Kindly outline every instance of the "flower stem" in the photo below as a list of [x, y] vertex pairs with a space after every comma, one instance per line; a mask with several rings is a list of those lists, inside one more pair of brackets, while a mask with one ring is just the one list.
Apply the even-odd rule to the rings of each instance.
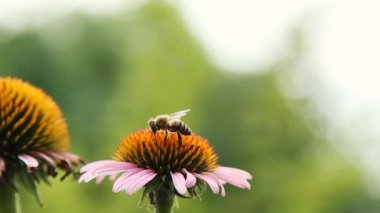
[[154, 192], [155, 200], [156, 204], [154, 205], [155, 209], [154, 213], [172, 213], [175, 199], [175, 194], [169, 192], [163, 189], [159, 189]]
[[0, 182], [0, 212], [3, 213], [21, 213], [21, 210], [19, 202], [18, 194], [13, 189], [2, 182]]

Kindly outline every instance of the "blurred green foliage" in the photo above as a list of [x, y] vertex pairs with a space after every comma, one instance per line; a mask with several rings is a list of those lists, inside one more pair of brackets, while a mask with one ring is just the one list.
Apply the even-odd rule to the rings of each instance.
[[[146, 126], [147, 119], [157, 114], [168, 113], [187, 108], [193, 109], [184, 119], [194, 131], [208, 139], [219, 155], [221, 164], [244, 169], [254, 174], [251, 192], [227, 186], [227, 196], [223, 198], [212, 194], [209, 190], [201, 200], [179, 199], [180, 207], [176, 212], [251, 212], [270, 213], [287, 212], [291, 213], [344, 212], [380, 212], [380, 204], [368, 194], [362, 173], [330, 148], [321, 134], [321, 128], [308, 106], [307, 100], [291, 100], [285, 96], [278, 84], [279, 75], [292, 70], [292, 63], [296, 63], [302, 53], [298, 47], [291, 51], [295, 56], [290, 63], [283, 63], [260, 74], [234, 74], [216, 70], [209, 64], [201, 47], [187, 32], [175, 10], [161, 2], [152, 2], [137, 10], [118, 14], [111, 17], [91, 17], [75, 14], [38, 29], [31, 29], [18, 33], [11, 33], [4, 29], [0, 31], [0, 76], [18, 76], [44, 89], [59, 103], [67, 119], [72, 138], [72, 151], [80, 155], [87, 161], [109, 159], [116, 145], [126, 134]], [[137, 208], [139, 195], [114, 194], [111, 190], [111, 183], [107, 181], [98, 186], [94, 184], [79, 184], [73, 179], [61, 183], [55, 179], [52, 187], [41, 185], [40, 189], [46, 206], [41, 210], [29, 194], [22, 194], [24, 212], [49, 212], [53, 213], [80, 212], [145, 212], [144, 208]]]

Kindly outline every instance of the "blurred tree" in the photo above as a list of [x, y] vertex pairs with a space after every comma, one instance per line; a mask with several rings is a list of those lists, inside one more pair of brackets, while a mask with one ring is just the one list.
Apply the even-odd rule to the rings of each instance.
[[[99, 148], [92, 142], [104, 138], [101, 132], [94, 134], [98, 129], [103, 129], [105, 125], [103, 121], [108, 100], [120, 71], [121, 59], [121, 52], [117, 43], [119, 35], [114, 33], [115, 29], [98, 20], [93, 20], [80, 15], [75, 15], [66, 20], [58, 21], [58, 25], [48, 26], [40, 30], [23, 32], [18, 35], [2, 40], [0, 52], [0, 75], [8, 75], [17, 76], [29, 81], [42, 88], [55, 98], [62, 107], [70, 125], [69, 127], [72, 133], [73, 141], [82, 142], [75, 144], [85, 150], [89, 145], [93, 148], [87, 152], [92, 153]], [[82, 128], [90, 124], [92, 128]], [[87, 144], [83, 143], [88, 140]]]
[[196, 115], [198, 110], [196, 106], [201, 94], [208, 88], [207, 81], [210, 74], [210, 69], [202, 50], [198, 45], [189, 35], [184, 28], [177, 15], [172, 8], [159, 2], [155, 2], [147, 5], [132, 14], [129, 19], [124, 18], [126, 21], [124, 28], [128, 29], [125, 34], [126, 40], [126, 54], [123, 61], [129, 66], [129, 72], [120, 76], [114, 98], [112, 110], [122, 111], [122, 113], [114, 113], [115, 117], [111, 117], [111, 123], [117, 122], [121, 132], [126, 133], [125, 127], [130, 131], [137, 128], [146, 127], [146, 122], [150, 116], [178, 111], [182, 109], [189, 108], [193, 109], [191, 114]]
[[[220, 155], [222, 164], [246, 169], [254, 174], [253, 189], [248, 196], [244, 196], [240, 190], [230, 188], [227, 192], [228, 199], [215, 198], [208, 196], [204, 202], [208, 203], [206, 212], [214, 211], [227, 212], [329, 212], [374, 212], [380, 207], [368, 194], [361, 176], [357, 170], [328, 147], [324, 138], [317, 134], [320, 130], [317, 123], [309, 118], [313, 116], [304, 114], [307, 101], [295, 101], [287, 99], [281, 91], [277, 83], [278, 71], [269, 71], [260, 75], [251, 74], [238, 76], [224, 75], [216, 75], [214, 86], [204, 96], [202, 119], [206, 121], [201, 129], [202, 135], [207, 135], [210, 141]], [[283, 66], [279, 72], [287, 67]]]

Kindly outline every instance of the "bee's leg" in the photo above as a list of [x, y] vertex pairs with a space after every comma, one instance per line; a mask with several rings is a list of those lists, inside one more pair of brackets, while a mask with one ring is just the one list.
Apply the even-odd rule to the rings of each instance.
[[178, 132], [177, 131], [178, 138], [178, 142], [181, 147], [182, 145], [182, 138], [180, 133]]

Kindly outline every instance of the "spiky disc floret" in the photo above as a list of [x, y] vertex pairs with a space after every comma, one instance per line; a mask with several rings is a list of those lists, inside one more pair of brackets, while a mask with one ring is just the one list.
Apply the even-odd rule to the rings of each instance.
[[133, 133], [126, 137], [117, 147], [113, 157], [117, 161], [129, 162], [140, 166], [142, 168], [151, 169], [160, 174], [168, 174], [171, 172], [178, 172], [185, 168], [188, 172], [199, 173], [212, 169], [216, 167], [218, 158], [213, 149], [206, 140], [199, 136], [194, 134], [187, 136], [182, 134], [182, 145], [179, 144], [178, 139], [178, 134], [171, 132], [162, 130], [158, 131], [154, 134], [150, 129], [144, 129]]
[[69, 140], [66, 123], [59, 108], [49, 96], [41, 90], [21, 80], [14, 78], [0, 78], [0, 155], [4, 156], [46, 149], [57, 151], [64, 151], [68, 149], [69, 145]]

